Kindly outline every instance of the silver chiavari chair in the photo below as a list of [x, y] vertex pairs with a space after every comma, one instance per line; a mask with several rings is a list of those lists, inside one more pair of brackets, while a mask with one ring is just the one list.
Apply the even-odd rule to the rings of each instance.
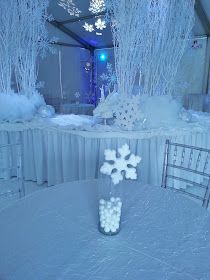
[[208, 149], [201, 148], [182, 144], [174, 143], [166, 139], [164, 160], [162, 178], [162, 187], [171, 189], [189, 196], [195, 199], [202, 201], [203, 207], [208, 208], [210, 197], [210, 150]]
[[21, 197], [25, 195], [24, 181], [23, 176], [23, 148], [21, 143], [15, 143], [13, 144], [8, 144], [0, 145], [0, 198], [11, 197], [9, 198], [16, 196]]

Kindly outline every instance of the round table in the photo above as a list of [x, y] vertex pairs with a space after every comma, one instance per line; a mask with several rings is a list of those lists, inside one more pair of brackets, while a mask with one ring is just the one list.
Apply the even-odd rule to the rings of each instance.
[[136, 182], [123, 182], [123, 214], [120, 234], [111, 237], [102, 235], [98, 230], [98, 200], [100, 196], [98, 190], [101, 186], [106, 187], [107, 180], [92, 180], [69, 183], [39, 191], [18, 201], [12, 206], [0, 212], [0, 279], [5, 280], [64, 280], [145, 280], [192, 280], [197, 279], [210, 280], [210, 220], [209, 213], [193, 201], [174, 192], [157, 187], [143, 186]]

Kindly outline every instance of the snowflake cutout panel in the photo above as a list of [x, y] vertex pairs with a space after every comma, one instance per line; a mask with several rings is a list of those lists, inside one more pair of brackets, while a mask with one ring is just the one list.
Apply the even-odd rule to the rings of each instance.
[[[116, 151], [117, 150], [114, 150], [106, 149], [104, 153], [106, 162], [105, 161], [101, 168], [100, 172], [106, 175], [110, 175], [113, 183], [116, 185], [120, 183], [120, 181], [123, 181], [124, 177], [127, 179], [136, 180], [137, 178], [136, 166], [140, 163], [141, 159], [142, 158], [131, 153], [131, 152], [128, 145], [124, 144], [123, 146]], [[117, 156], [117, 152], [118, 151], [119, 156]]]
[[127, 97], [121, 98], [117, 106], [116, 107], [114, 114], [116, 119], [115, 120], [115, 124], [118, 126], [127, 130], [132, 130], [134, 127], [137, 121], [139, 121], [145, 117], [140, 109], [140, 103], [139, 98], [138, 96], [134, 96], [132, 97]]

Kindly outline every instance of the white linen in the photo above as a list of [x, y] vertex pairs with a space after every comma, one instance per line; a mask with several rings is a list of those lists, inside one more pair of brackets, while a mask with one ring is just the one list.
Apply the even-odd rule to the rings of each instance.
[[47, 181], [49, 186], [60, 183], [69, 181], [85, 179], [92, 179], [101, 177], [99, 170], [104, 160], [104, 150], [108, 148], [116, 148], [126, 143], [130, 146], [132, 153], [136, 154], [142, 157], [142, 161], [137, 170], [141, 182], [160, 186], [161, 180], [165, 142], [168, 137], [173, 141], [206, 148], [210, 148], [210, 131], [201, 130], [181, 130], [177, 129], [173, 131], [163, 130], [135, 132], [116, 132], [84, 131], [70, 130], [64, 127], [56, 127], [52, 126], [38, 127], [32, 125], [30, 130], [29, 125], [20, 131], [7, 130], [0, 130], [0, 143], [16, 142], [21, 136], [24, 146], [24, 173], [25, 179], [35, 181], [39, 184]]
[[121, 232], [113, 237], [104, 237], [98, 230], [98, 187], [107, 188], [106, 181], [91, 180], [64, 184], [55, 188], [49, 188], [24, 198], [11, 207], [0, 212], [0, 225], [1, 231], [0, 246], [1, 250], [0, 261], [0, 279], [49, 280], [53, 279], [66, 280], [85, 280], [90, 279], [99, 280], [135, 280], [139, 279], [148, 280], [194, 280], [198, 279], [209, 280], [210, 276], [209, 264], [210, 260], [210, 214], [199, 205], [187, 198], [171, 191], [156, 187], [144, 186], [138, 183], [124, 182], [123, 187], [124, 200], [122, 216]]

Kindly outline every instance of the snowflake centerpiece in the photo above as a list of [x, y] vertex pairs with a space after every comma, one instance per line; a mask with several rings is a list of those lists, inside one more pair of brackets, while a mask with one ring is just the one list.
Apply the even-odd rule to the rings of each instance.
[[131, 152], [128, 145], [124, 144], [121, 148], [118, 148], [119, 157], [117, 157], [117, 153], [116, 150], [112, 150], [108, 149], [104, 150], [105, 160], [109, 162], [104, 162], [100, 169], [100, 172], [106, 175], [110, 175], [113, 183], [116, 185], [117, 184], [121, 181], [123, 181], [124, 177], [127, 179], [131, 179], [133, 180], [137, 179], [136, 166], [140, 163], [141, 159], [142, 158], [131, 153]]
[[86, 21], [85, 24], [83, 26], [85, 30], [89, 32], [93, 32], [94, 30], [94, 28], [92, 24], [88, 24]]
[[140, 107], [140, 101], [139, 96], [135, 96], [129, 97], [126, 96], [121, 98], [116, 106], [114, 114], [116, 118], [115, 120], [115, 124], [118, 126], [123, 128], [127, 130], [132, 130], [137, 122], [144, 119], [144, 115], [141, 110]]
[[106, 27], [106, 22], [100, 18], [99, 17], [95, 23], [96, 29], [101, 30], [105, 29]]

